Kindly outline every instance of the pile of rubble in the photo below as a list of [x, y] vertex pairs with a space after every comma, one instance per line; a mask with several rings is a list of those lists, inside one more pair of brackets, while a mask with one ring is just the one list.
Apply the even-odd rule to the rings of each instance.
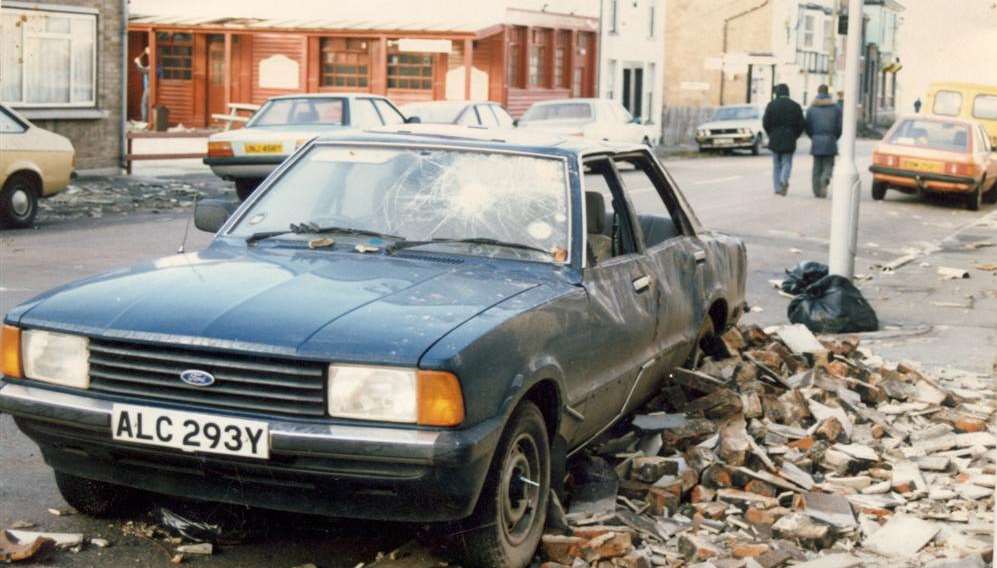
[[226, 187], [222, 181], [203, 181], [189, 182], [169, 179], [121, 177], [93, 177], [77, 179], [61, 193], [39, 201], [39, 215], [46, 219], [100, 218], [106, 215], [140, 212], [151, 213], [192, 209], [195, 199], [220, 195]]
[[990, 381], [964, 372], [935, 379], [908, 364], [889, 364], [860, 346], [856, 337], [817, 339], [802, 324], [765, 331], [757, 327], [736, 328], [724, 335], [717, 355], [695, 370], [678, 370], [661, 393], [622, 432], [600, 442], [570, 470], [565, 508], [554, 506], [540, 552], [546, 568], [683, 566], [769, 568], [794, 565], [810, 568], [845, 568], [853, 566], [918, 566], [971, 568], [992, 562], [992, 533], [997, 435], [987, 426], [996, 406]]

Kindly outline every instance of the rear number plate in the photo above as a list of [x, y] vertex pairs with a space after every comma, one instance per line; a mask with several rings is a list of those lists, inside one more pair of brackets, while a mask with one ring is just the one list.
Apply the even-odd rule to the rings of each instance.
[[111, 432], [114, 440], [178, 449], [187, 452], [201, 452], [262, 459], [269, 459], [269, 439], [268, 424], [264, 422], [138, 406], [114, 404], [112, 410]]
[[244, 145], [244, 151], [248, 154], [279, 154], [283, 152], [283, 144], [277, 143], [248, 143]]
[[938, 162], [918, 160], [905, 159], [901, 161], [901, 167], [905, 169], [923, 171], [938, 173], [942, 172], [944, 168], [943, 164]]

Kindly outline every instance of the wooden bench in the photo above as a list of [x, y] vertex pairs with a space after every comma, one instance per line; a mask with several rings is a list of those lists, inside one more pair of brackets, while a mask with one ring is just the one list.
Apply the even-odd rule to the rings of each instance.
[[165, 132], [145, 131], [127, 132], [126, 137], [126, 145], [125, 165], [126, 173], [130, 175], [132, 171], [132, 162], [139, 160], [189, 159], [205, 157], [205, 152], [165, 153], [135, 154], [133, 150], [133, 139], [165, 139], [188, 138], [207, 138], [217, 131], [202, 129], [189, 131], [173, 132]]

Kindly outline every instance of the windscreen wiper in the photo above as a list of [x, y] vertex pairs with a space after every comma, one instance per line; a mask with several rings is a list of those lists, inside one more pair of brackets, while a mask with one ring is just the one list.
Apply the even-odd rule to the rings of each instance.
[[395, 240], [398, 241], [404, 241], [403, 237], [378, 232], [370, 230], [335, 226], [322, 227], [310, 222], [305, 222], [297, 224], [291, 223], [289, 230], [284, 230], [264, 231], [251, 234], [246, 240], [247, 245], [263, 240], [274, 237], [287, 234], [320, 234], [337, 233], [358, 236], [369, 236]]
[[473, 238], [438, 238], [430, 240], [419, 240], [395, 242], [387, 248], [387, 252], [393, 254], [400, 250], [431, 244], [454, 243], [459, 243], [478, 244], [532, 251], [542, 253], [548, 256], [555, 256], [552, 252], [541, 248], [520, 243], [503, 241], [497, 239], [477, 237]]

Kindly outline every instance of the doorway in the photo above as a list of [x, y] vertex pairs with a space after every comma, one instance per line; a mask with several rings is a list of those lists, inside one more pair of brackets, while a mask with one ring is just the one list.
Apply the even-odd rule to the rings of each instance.
[[224, 34], [210, 34], [207, 39], [207, 87], [206, 91], [207, 103], [207, 122], [210, 126], [214, 121], [211, 117], [216, 114], [227, 114], [225, 86], [225, 45]]
[[635, 117], [643, 120], [644, 107], [643, 102], [643, 66], [623, 67], [622, 92], [622, 105]]

